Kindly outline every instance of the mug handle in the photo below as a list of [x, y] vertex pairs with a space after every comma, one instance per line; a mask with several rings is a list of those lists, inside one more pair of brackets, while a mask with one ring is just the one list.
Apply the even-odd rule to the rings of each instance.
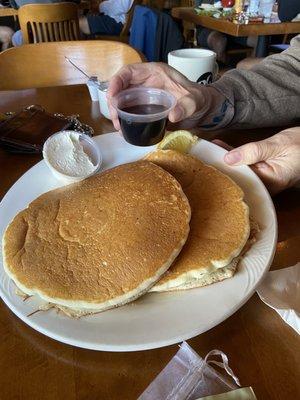
[[215, 60], [215, 63], [213, 71], [213, 82], [216, 81], [219, 73], [219, 67], [217, 62]]

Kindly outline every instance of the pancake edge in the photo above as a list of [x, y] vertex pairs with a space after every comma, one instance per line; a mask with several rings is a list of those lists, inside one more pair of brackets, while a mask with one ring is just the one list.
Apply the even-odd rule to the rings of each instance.
[[180, 246], [175, 250], [173, 252], [168, 260], [158, 271], [154, 276], [144, 281], [133, 290], [115, 298], [104, 302], [96, 303], [81, 301], [74, 301], [49, 297], [39, 290], [33, 290], [28, 288], [18, 281], [15, 275], [7, 268], [5, 258], [5, 242], [3, 239], [3, 252], [4, 264], [3, 262], [4, 269], [7, 274], [14, 282], [18, 289], [19, 289], [28, 296], [33, 296], [37, 295], [40, 299], [55, 305], [66, 307], [76, 311], [86, 311], [89, 313], [94, 312], [98, 312], [126, 304], [136, 299], [141, 296], [149, 290], [169, 268], [179, 254], [188, 237], [189, 229], [186, 236], [180, 243]]
[[250, 232], [245, 244], [239, 254], [235, 257], [225, 266], [215, 269], [210, 272], [199, 273], [199, 270], [195, 269], [179, 276], [176, 279], [170, 280], [161, 285], [157, 284], [150, 289], [148, 292], [155, 293], [184, 290], [205, 286], [222, 281], [233, 276], [237, 268], [240, 261], [250, 248], [256, 241], [256, 238], [259, 231], [259, 225], [250, 216], [250, 222], [249, 227]]
[[[115, 298], [107, 301], [98, 303], [94, 302], [76, 301], [69, 301], [64, 299], [48, 297], [38, 290], [33, 290], [28, 288], [19, 282], [15, 275], [9, 269], [6, 264], [5, 247], [5, 238], [7, 229], [19, 213], [15, 215], [11, 222], [7, 225], [2, 238], [2, 244], [3, 264], [4, 270], [13, 281], [18, 289], [27, 296], [37, 296], [41, 299], [56, 306], [66, 308], [72, 313], [81, 315], [90, 314], [103, 311], [124, 305], [133, 301], [148, 292], [151, 287], [156, 284], [173, 263], [181, 251], [189, 236], [190, 230], [191, 210], [189, 201], [177, 179], [167, 171], [163, 171], [169, 175], [179, 188], [183, 199], [188, 206], [187, 225], [185, 238], [180, 241], [179, 245], [172, 253], [170, 257], [157, 272], [154, 276], [144, 281], [133, 290]], [[158, 169], [163, 169], [163, 168], [153, 163]], [[29, 203], [26, 208], [19, 212], [21, 212], [29, 208]]]
[[167, 292], [185, 290], [206, 286], [222, 281], [233, 276], [236, 270], [239, 261], [239, 257], [235, 258], [232, 262], [226, 266], [218, 269], [210, 273], [205, 273], [201, 276], [190, 278], [184, 283], [182, 283], [177, 286], [172, 286], [168, 288], [165, 288], [166, 285], [157, 285], [149, 292], [154, 293]]
[[[191, 287], [199, 287], [219, 281], [212, 277], [222, 276], [223, 274], [227, 275], [222, 280], [232, 276], [233, 276], [235, 269], [230, 276], [229, 273], [225, 274], [225, 268], [230, 266], [233, 263], [235, 263], [235, 259], [240, 257], [245, 252], [245, 248], [249, 242], [250, 232], [252, 228], [252, 222], [250, 216], [250, 212], [249, 207], [244, 198], [245, 195], [243, 189], [228, 175], [214, 166], [203, 162], [203, 161], [194, 155], [188, 153], [184, 155], [195, 159], [209, 168], [218, 172], [223, 175], [228, 179], [241, 191], [243, 195], [240, 200], [243, 206], [246, 217], [248, 221], [247, 227], [245, 227], [244, 236], [242, 239], [242, 244], [229, 255], [227, 259], [210, 260], [210, 265], [200, 269], [196, 267], [180, 275], [173, 279], [169, 279], [164, 284], [159, 284], [159, 282], [150, 289], [149, 292], [160, 292], [185, 289], [188, 289], [189, 282], [195, 281], [199, 281], [199, 284]], [[150, 159], [149, 158], [156, 153], [171, 153], [175, 150], [166, 150], [157, 149], [145, 155], [144, 159], [154, 163], [156, 162]], [[205, 284], [201, 284], [202, 281], [205, 282], [206, 278], [209, 283]], [[223, 273], [219, 273], [221, 269]], [[172, 175], [171, 172], [167, 171], [168, 172]]]

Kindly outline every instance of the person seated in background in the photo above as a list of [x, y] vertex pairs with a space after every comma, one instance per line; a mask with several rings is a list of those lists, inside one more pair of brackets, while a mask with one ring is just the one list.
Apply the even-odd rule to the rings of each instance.
[[[217, 60], [225, 64], [226, 60], [226, 53], [225, 53], [227, 45], [227, 35], [220, 32], [198, 26], [197, 29], [197, 43], [200, 47], [204, 47], [213, 50], [217, 56]], [[201, 0], [196, 3], [200, 6], [203, 4], [209, 4], [216, 7], [221, 7], [221, 2], [218, 0]]]
[[[178, 122], [187, 119], [196, 126], [206, 129], [218, 129], [231, 127], [248, 128], [293, 125], [297, 127], [284, 130], [272, 137], [258, 142], [252, 142], [230, 151], [225, 156], [224, 161], [231, 166], [244, 165], [250, 165], [257, 174], [265, 183], [271, 192], [275, 193], [299, 182], [300, 178], [300, 78], [300, 34], [291, 41], [291, 48], [281, 53], [267, 57], [249, 71], [234, 69], [224, 74], [218, 81], [206, 86], [199, 85], [190, 81], [177, 71], [166, 64], [154, 63], [144, 63], [125, 66], [111, 79], [108, 94], [109, 100], [120, 91], [132, 86], [141, 85], [164, 89], [176, 96], [177, 104], [170, 112], [169, 117], [170, 122]], [[116, 111], [111, 105], [110, 110], [115, 128], [120, 129]]]
[[[237, 45], [244, 47], [248, 46], [248, 37], [235, 37], [213, 30], [199, 26], [197, 28], [197, 42], [198, 46], [203, 47], [210, 49], [216, 53], [217, 59], [220, 63], [226, 64], [227, 59], [226, 52], [227, 49], [234, 47]], [[222, 7], [222, 3], [218, 0], [199, 0], [199, 5], [203, 6], [208, 4], [217, 8]], [[249, 46], [252, 47], [252, 44]]]
[[[13, 27], [14, 29], [14, 21], [13, 17], [6, 17], [8, 16], [2, 17], [0, 15], [0, 51], [9, 48], [11, 44], [11, 39], [14, 32]], [[8, 7], [9, 5], [9, 1], [7, 0], [0, 0], [0, 8], [3, 7]]]
[[[225, 64], [226, 62], [226, 49], [236, 45], [255, 47], [247, 37], [234, 37], [215, 31], [205, 28], [198, 27], [197, 32], [197, 41], [199, 46], [206, 47], [214, 51], [217, 55], [217, 60]], [[286, 22], [291, 21], [295, 18], [300, 14], [300, 0], [278, 0], [278, 16], [281, 22]], [[217, 6], [220, 6], [220, 0], [200, 0], [198, 4], [209, 4]], [[256, 63], [252, 58], [246, 68], [249, 68]], [[262, 59], [257, 59], [257, 63]]]
[[81, 32], [87, 35], [96, 35], [94, 34], [103, 35], [111, 35], [116, 36], [120, 34], [126, 19], [126, 15], [132, 6], [133, 0], [107, 0], [100, 3], [99, 8], [99, 14], [95, 15], [89, 15], [80, 17], [79, 24]]
[[[300, 0], [278, 0], [278, 16], [281, 22], [288, 22], [296, 19], [296, 18], [300, 20]], [[280, 52], [288, 48], [290, 44], [282, 43], [283, 39], [283, 35], [270, 36], [270, 47], [271, 51]], [[247, 57], [239, 62], [237, 65], [237, 68], [242, 69], [251, 69], [255, 65], [262, 61], [265, 58], [251, 57]]]
[[[25, 5], [30, 4], [43, 4], [56, 3], [67, 2], [71, 2], [79, 4], [81, 0], [10, 0], [10, 4], [13, 8], [17, 9]], [[21, 30], [18, 30], [13, 34], [12, 39], [12, 43], [14, 47], [19, 46], [23, 44], [23, 38]]]
[[14, 32], [11, 27], [5, 26], [0, 26], [0, 51], [6, 50], [6, 49], [10, 47], [13, 34], [14, 34]]

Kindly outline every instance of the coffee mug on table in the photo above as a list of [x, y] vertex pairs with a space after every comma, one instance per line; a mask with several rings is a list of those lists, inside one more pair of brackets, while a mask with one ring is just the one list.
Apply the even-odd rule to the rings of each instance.
[[215, 80], [218, 73], [218, 65], [216, 61], [216, 53], [210, 50], [204, 49], [193, 48], [191, 49], [181, 49], [173, 51], [168, 54], [168, 64], [187, 77], [191, 81], [206, 85], [211, 83]]

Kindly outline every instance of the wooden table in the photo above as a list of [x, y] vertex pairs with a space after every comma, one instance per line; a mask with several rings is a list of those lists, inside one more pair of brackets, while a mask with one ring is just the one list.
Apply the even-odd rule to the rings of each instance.
[[219, 31], [226, 34], [237, 37], [250, 36], [259, 36], [260, 42], [257, 47], [257, 51], [256, 55], [259, 57], [267, 55], [262, 53], [265, 51], [265, 43], [263, 43], [266, 36], [283, 34], [300, 33], [300, 22], [288, 22], [275, 24], [267, 23], [238, 24], [222, 19], [218, 19], [208, 16], [204, 16], [198, 15], [192, 7], [178, 7], [172, 9], [172, 15], [173, 17], [184, 21], [193, 23], [209, 29]]
[[[155, 350], [129, 353], [114, 353], [90, 351], [69, 346], [50, 339], [33, 330], [16, 317], [4, 304], [0, 301], [0, 398], [4, 400], [92, 400], [96, 399], [113, 400], [134, 400], [144, 390], [177, 351], [177, 345]], [[300, 355], [299, 336], [281, 320], [279, 316], [262, 302], [255, 294], [241, 309], [223, 323], [188, 342], [202, 357], [213, 348], [221, 349], [229, 356], [230, 364], [240, 379], [243, 386], [252, 385], [259, 400], [295, 400], [300, 398]], [[82, 121], [91, 125], [98, 134], [113, 131], [111, 123], [100, 116], [97, 103], [91, 103], [85, 86], [65, 87], [11, 92], [2, 92], [0, 96], [0, 112], [16, 110], [31, 104], [40, 104], [51, 112], [60, 112], [66, 115], [79, 113]], [[279, 241], [273, 269], [293, 265], [300, 259], [300, 192], [296, 190], [288, 190], [274, 199], [279, 221]], [[40, 160], [40, 156], [12, 155], [0, 150], [0, 198], [23, 173]], [[224, 138], [233, 145], [241, 144], [248, 140], [262, 138], [277, 132], [279, 129], [248, 131], [227, 131], [210, 133], [198, 132], [202, 136], [210, 139], [217, 136]]]

